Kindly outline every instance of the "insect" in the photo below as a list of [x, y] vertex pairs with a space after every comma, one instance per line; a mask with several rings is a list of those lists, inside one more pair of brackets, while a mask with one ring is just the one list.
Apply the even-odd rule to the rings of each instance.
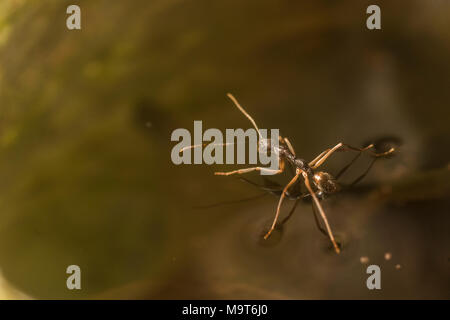
[[[311, 201], [311, 195], [303, 190], [298, 182], [292, 186], [289, 191], [287, 190], [285, 198], [294, 201], [294, 204], [288, 214], [281, 222], [277, 223], [277, 227], [281, 228], [291, 217], [295, 211], [300, 201], [306, 202], [310, 202], [312, 206], [312, 210], [316, 226], [322, 234], [328, 237], [327, 233], [320, 223], [315, 203]], [[264, 191], [265, 193], [250, 198], [234, 201], [225, 202], [215, 205], [230, 204], [251, 200], [270, 194], [274, 196], [280, 197], [283, 191], [283, 187], [279, 184], [263, 176], [263, 184], [259, 184], [243, 177], [240, 177], [239, 179]], [[335, 183], [340, 187], [334, 191], [340, 191], [353, 192], [357, 190], [351, 189], [366, 176], [378, 158], [373, 158], [366, 170], [349, 184], [341, 184], [339, 181], [340, 177], [352, 166], [361, 155], [361, 151], [345, 166], [335, 175]], [[386, 142], [384, 138], [374, 142], [375, 146], [379, 146], [387, 142], [390, 146], [392, 143], [397, 144], [400, 142], [390, 139]], [[328, 197], [331, 193], [325, 193], [318, 190], [317, 189], [316, 194], [319, 199], [322, 200]]]
[[[270, 228], [264, 236], [267, 240], [275, 228], [280, 214], [281, 206], [285, 198], [290, 195], [289, 190], [301, 179], [303, 183], [312, 199], [313, 203], [317, 210], [326, 228], [320, 228], [329, 238], [333, 246], [336, 253], [340, 253], [340, 248], [336, 241], [325, 213], [319, 200], [323, 196], [337, 192], [339, 190], [339, 186], [335, 178], [327, 172], [318, 170], [332, 154], [338, 151], [355, 151], [360, 153], [365, 152], [376, 158], [383, 157], [393, 153], [395, 149], [393, 146], [388, 151], [379, 153], [374, 151], [376, 145], [370, 144], [363, 148], [353, 147], [347, 144], [340, 142], [334, 146], [325, 150], [312, 160], [308, 162], [301, 158], [297, 157], [296, 153], [291, 143], [288, 138], [279, 136], [279, 142], [278, 147], [271, 143], [271, 140], [263, 138], [255, 121], [244, 109], [232, 94], [228, 93], [227, 95], [238, 109], [247, 117], [258, 133], [259, 137], [258, 149], [267, 148], [278, 156], [279, 160], [279, 165], [278, 169], [273, 169], [261, 167], [254, 167], [225, 172], [215, 172], [215, 175], [229, 176], [230, 175], [238, 175], [255, 171], [265, 171], [272, 174], [281, 174], [285, 169], [287, 163], [294, 169], [294, 176], [283, 189], [278, 202], [274, 219]], [[198, 146], [189, 146], [193, 148]], [[316, 222], [318, 223], [317, 217]]]

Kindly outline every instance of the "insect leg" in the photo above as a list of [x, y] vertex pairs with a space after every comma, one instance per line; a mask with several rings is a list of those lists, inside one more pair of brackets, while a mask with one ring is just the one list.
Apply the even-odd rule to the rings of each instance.
[[303, 171], [303, 175], [305, 183], [305, 184], [311, 195], [313, 199], [325, 224], [326, 229], [329, 237], [333, 245], [336, 252], [336, 253], [340, 253], [340, 250], [335, 240], [326, 216], [320, 203], [316, 195], [312, 189], [310, 185], [309, 179], [307, 174]]
[[347, 170], [348, 170], [361, 155], [361, 153], [358, 153], [352, 160], [349, 164], [348, 164], [342, 169], [339, 172], [335, 177], [337, 181]]
[[341, 142], [332, 148], [326, 150], [313, 160], [311, 161], [309, 165], [314, 169], [318, 168], [321, 164], [323, 164], [330, 155], [337, 151], [350, 151], [367, 152], [376, 158], [386, 156], [390, 154], [395, 150], [393, 147], [389, 150], [385, 152], [381, 153], [376, 153], [369, 149], [374, 148], [374, 147], [373, 143], [366, 147], [362, 148], [358, 148], [350, 146]]
[[332, 154], [337, 150], [343, 146], [343, 143], [338, 143], [337, 145], [327, 151], [322, 152], [323, 156], [321, 158], [320, 155], [309, 164], [313, 170], [317, 168]]
[[267, 239], [270, 235], [274, 229], [276, 225], [280, 211], [281, 205], [285, 197], [285, 195], [290, 186], [294, 184], [298, 178], [300, 174], [300, 171], [299, 173], [295, 175], [293, 179], [289, 182], [283, 190], [283, 192], [280, 197], [277, 208], [276, 214], [273, 222], [271, 227], [264, 237], [264, 239]]
[[211, 143], [205, 143], [194, 145], [187, 146], [180, 149], [180, 153], [181, 153], [189, 149], [192, 149], [209, 145], [212, 146], [221, 146], [234, 145], [235, 143], [233, 142], [231, 143], [215, 143], [209, 144]]
[[228, 172], [216, 172], [213, 174], [218, 175], [224, 175], [226, 176], [236, 174], [242, 174], [254, 171], [264, 171], [264, 172], [272, 174], [272, 175], [281, 173], [284, 171], [285, 165], [283, 159], [279, 159], [279, 169], [273, 169], [261, 167], [256, 167], [241, 169]]
[[297, 209], [298, 204], [302, 198], [303, 197], [299, 197], [295, 200], [294, 204], [289, 213], [286, 217], [287, 218], [284, 218], [280, 224], [283, 225], [289, 220], [295, 211], [296, 207]]
[[377, 159], [378, 158], [374, 158], [371, 162], [370, 164], [364, 173], [354, 180], [348, 187], [352, 187], [353, 186], [363, 179], [368, 173], [374, 164]]
[[248, 168], [242, 169], [226, 172], [216, 172], [213, 174], [218, 175], [222, 175], [226, 176], [236, 174], [242, 174], [254, 171], [262, 171], [273, 174], [278, 174], [282, 172], [282, 170], [278, 169], [272, 169], [261, 167], [251, 167], [253, 168]]
[[326, 236], [328, 236], [327, 232], [326, 231], [321, 225], [318, 219], [316, 207], [314, 202], [312, 202], [312, 206], [313, 214], [316, 225], [321, 232], [322, 233]]

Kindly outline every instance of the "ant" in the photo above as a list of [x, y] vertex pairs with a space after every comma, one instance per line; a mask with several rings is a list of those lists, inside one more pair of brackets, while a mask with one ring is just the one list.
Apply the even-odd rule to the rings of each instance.
[[[360, 157], [362, 153], [360, 152], [344, 167], [334, 176], [334, 181], [338, 188], [334, 189], [333, 192], [326, 193], [319, 190], [316, 193], [317, 197], [321, 200], [325, 199], [333, 193], [343, 190], [350, 191], [352, 187], [362, 180], [368, 173], [378, 158], [374, 157], [365, 171], [350, 183], [344, 185], [338, 182], [340, 178], [356, 161]], [[249, 198], [236, 201], [229, 201], [214, 205], [213, 206], [224, 204], [229, 204], [251, 200], [270, 194], [280, 197], [283, 191], [283, 187], [279, 184], [263, 176], [263, 184], [259, 184], [240, 176], [241, 181], [245, 182], [265, 191], [266, 193]], [[277, 224], [276, 228], [282, 228], [284, 225], [291, 217], [295, 211], [300, 201], [309, 202], [307, 201], [312, 199], [310, 193], [303, 191], [297, 179], [297, 183], [290, 188], [285, 194], [287, 199], [294, 200], [294, 204], [285, 218]], [[326, 230], [321, 226], [315, 204], [311, 201], [314, 219], [317, 227], [321, 233], [328, 237]], [[383, 138], [374, 143], [377, 148], [380, 144], [387, 143], [399, 144], [398, 140], [392, 142], [392, 138]], [[210, 206], [206, 206], [202, 208], [212, 207]]]
[[[332, 154], [338, 151], [355, 151], [360, 153], [365, 152], [376, 158], [383, 157], [393, 153], [395, 149], [393, 146], [388, 151], [380, 153], [373, 151], [375, 147], [373, 143], [363, 148], [353, 147], [347, 144], [340, 142], [333, 147], [325, 150], [315, 158], [309, 162], [296, 156], [296, 152], [288, 138], [279, 136], [279, 146], [273, 146], [270, 140], [263, 138], [255, 121], [244, 109], [232, 94], [228, 93], [227, 95], [238, 109], [248, 118], [258, 133], [260, 140], [258, 144], [258, 149], [268, 149], [278, 155], [279, 161], [279, 165], [278, 169], [273, 169], [261, 167], [254, 167], [225, 172], [215, 172], [215, 175], [220, 175], [227, 176], [237, 174], [242, 174], [254, 171], [263, 171], [273, 174], [278, 174], [283, 173], [287, 162], [295, 171], [295, 175], [283, 189], [279, 199], [274, 220], [268, 232], [264, 235], [264, 239], [267, 240], [276, 227], [283, 201], [289, 194], [289, 190], [301, 177], [311, 197], [324, 223], [327, 234], [333, 246], [336, 253], [340, 254], [340, 249], [335, 239], [327, 218], [325, 213], [319, 201], [319, 197], [339, 191], [339, 186], [335, 178], [330, 174], [324, 171], [316, 171]], [[194, 145], [187, 148], [194, 148], [199, 145]], [[323, 229], [319, 227], [323, 232]], [[318, 223], [317, 217], [316, 222]]]

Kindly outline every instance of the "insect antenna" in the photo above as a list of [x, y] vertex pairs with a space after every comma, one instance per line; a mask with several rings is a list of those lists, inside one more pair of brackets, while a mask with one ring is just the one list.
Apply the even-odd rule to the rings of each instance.
[[260, 138], [263, 139], [263, 138], [256, 123], [253, 118], [249, 115], [239, 103], [235, 97], [230, 93], [228, 93], [227, 96], [232, 100], [235, 105], [250, 121], [252, 123], [254, 127], [257, 131]]

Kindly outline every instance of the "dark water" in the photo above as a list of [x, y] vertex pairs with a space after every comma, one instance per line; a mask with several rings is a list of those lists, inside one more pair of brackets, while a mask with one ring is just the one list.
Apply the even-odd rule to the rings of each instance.
[[[79, 1], [82, 11], [82, 31], [68, 31], [65, 27], [65, 4], [59, 1], [5, 1], [0, 16], [0, 269], [10, 285], [36, 298], [263, 298], [450, 298], [449, 146], [450, 50], [449, 2], [398, 1], [382, 4], [382, 31], [368, 31], [365, 26], [367, 2], [351, 3], [298, 1], [195, 1], [169, 0], [145, 1]], [[256, 200], [205, 208], [198, 207], [260, 195], [263, 191], [232, 177], [213, 176], [214, 171], [232, 170], [238, 166], [174, 165], [171, 161], [171, 132], [177, 128], [193, 129], [193, 120], [202, 120], [205, 128], [248, 128], [251, 124], [236, 110], [224, 94], [232, 91], [262, 128], [280, 128], [282, 135], [289, 137], [299, 155], [308, 160], [340, 141], [358, 146], [375, 137], [396, 137], [403, 142], [395, 157], [377, 162], [364, 180], [351, 192], [339, 194], [322, 202], [333, 229], [345, 247], [339, 256], [329, 249], [329, 242], [316, 228], [309, 203], [301, 203], [289, 221], [265, 244], [260, 237], [273, 218], [278, 198], [269, 195]], [[366, 289], [366, 266], [360, 263], [361, 256], [382, 268], [382, 291], [373, 292]], [[66, 266], [78, 264], [82, 271], [82, 291], [74, 292], [66, 289]], [[348, 160], [349, 155], [339, 154], [327, 162], [326, 169], [335, 174]], [[370, 158], [363, 156], [344, 178], [348, 182], [368, 166]], [[290, 200], [283, 209], [283, 218], [294, 203]], [[289, 172], [276, 181], [287, 183]], [[252, 181], [261, 181], [257, 174], [248, 175]], [[392, 253], [392, 260], [383, 259], [386, 252]]]

